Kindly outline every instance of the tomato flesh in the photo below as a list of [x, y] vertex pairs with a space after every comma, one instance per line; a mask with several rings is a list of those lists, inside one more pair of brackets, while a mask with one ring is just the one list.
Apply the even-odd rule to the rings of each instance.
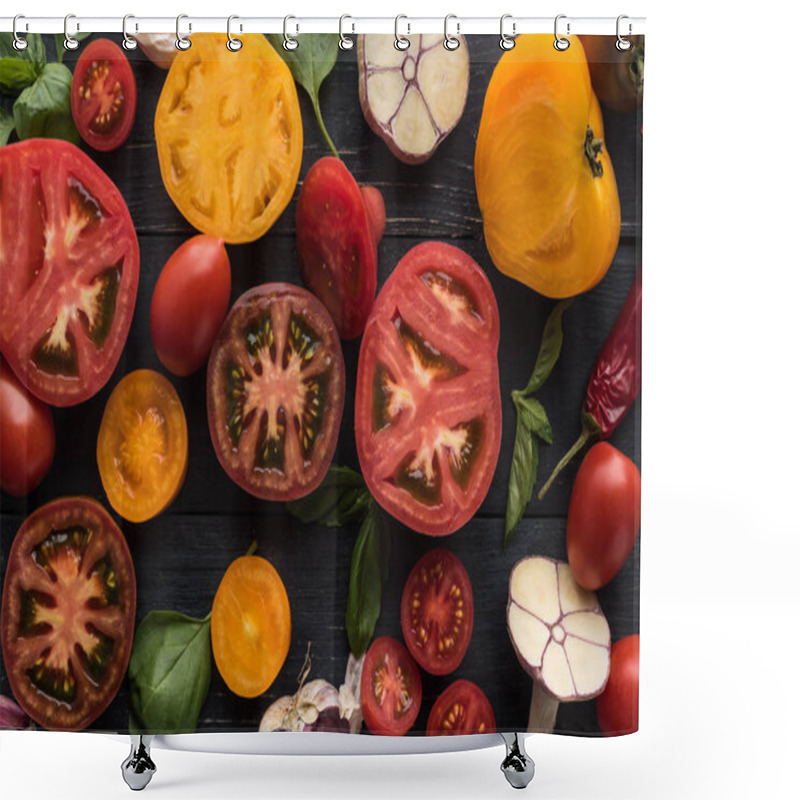
[[598, 723], [601, 730], [607, 736], [628, 734], [638, 730], [639, 702], [639, 657], [640, 641], [638, 633], [624, 637], [613, 643], [611, 649], [609, 678], [605, 689], [596, 701]]
[[35, 395], [50, 405], [70, 406], [88, 399], [107, 382], [121, 354], [132, 320], [139, 279], [139, 247], [133, 224], [122, 196], [105, 174], [83, 152], [64, 141], [33, 139], [0, 148], [0, 348], [20, 380]]
[[462, 563], [455, 555], [444, 549], [437, 549], [429, 552], [420, 559], [412, 570], [405, 585], [401, 601], [401, 620], [404, 639], [410, 652], [419, 665], [431, 674], [442, 675], [452, 673], [463, 660], [471, 639], [474, 615], [473, 594], [468, 574]]
[[374, 641], [366, 653], [361, 676], [361, 698], [364, 720], [371, 733], [390, 735], [403, 735], [412, 727], [418, 715], [421, 702], [421, 678], [416, 664], [404, 646], [392, 637], [380, 637]]
[[456, 735], [496, 733], [496, 723], [492, 707], [483, 691], [474, 683], [462, 679], [451, 684], [437, 699], [429, 715], [427, 726], [427, 735]]
[[91, 498], [69, 497], [52, 501], [34, 512], [22, 525], [11, 547], [4, 587], [0, 625], [3, 658], [14, 695], [25, 712], [44, 727], [56, 730], [78, 730], [92, 723], [115, 697], [126, 671], [132, 643], [136, 603], [136, 587], [132, 560], [122, 533], [106, 511]]
[[401, 260], [379, 294], [364, 333], [359, 360], [355, 408], [357, 449], [364, 477], [374, 497], [384, 509], [414, 530], [431, 535], [446, 535], [460, 528], [472, 517], [486, 496], [496, 467], [501, 437], [501, 408], [498, 367], [499, 315], [491, 285], [480, 267], [465, 252], [444, 243], [426, 243], [414, 248]]

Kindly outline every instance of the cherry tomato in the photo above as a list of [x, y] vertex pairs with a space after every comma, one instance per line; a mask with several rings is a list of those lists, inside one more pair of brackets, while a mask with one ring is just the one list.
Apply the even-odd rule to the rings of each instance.
[[498, 368], [499, 314], [491, 285], [480, 267], [466, 253], [450, 245], [432, 242], [415, 246], [400, 261], [379, 294], [365, 329], [360, 352], [355, 402], [355, 434], [361, 468], [371, 493], [382, 507], [407, 526], [431, 536], [455, 532], [473, 516], [487, 494], [498, 459], [501, 435], [501, 406]]
[[126, 141], [132, 129], [137, 107], [137, 89], [132, 69], [124, 52], [110, 39], [100, 38], [92, 41], [85, 47], [77, 61], [72, 82], [71, 97], [72, 115], [79, 132], [85, 142], [98, 151], [110, 151], [117, 148]]
[[421, 680], [417, 665], [404, 646], [398, 641], [390, 637], [380, 637], [374, 641], [366, 653], [361, 674], [361, 701], [364, 720], [371, 733], [390, 735], [403, 735], [412, 727], [419, 713], [422, 693]]
[[585, 51], [591, 78], [592, 87], [602, 104], [617, 111], [630, 112], [642, 107], [643, 95], [645, 38], [637, 35], [627, 37], [632, 45], [626, 50], [621, 51], [616, 47], [617, 39], [613, 36], [603, 35], [581, 36], [580, 40]]
[[17, 376], [32, 393], [50, 405], [70, 406], [90, 398], [106, 383], [119, 360], [132, 320], [139, 279], [139, 249], [136, 234], [124, 199], [109, 178], [78, 148], [57, 139], [33, 139], [0, 148], [0, 348]]
[[575, 579], [583, 588], [594, 591], [610, 582], [620, 570], [633, 548], [640, 525], [641, 480], [639, 470], [633, 462], [606, 441], [595, 444], [587, 453], [575, 478], [569, 504], [566, 535], [568, 560]]
[[462, 679], [454, 682], [438, 697], [430, 712], [427, 725], [427, 735], [452, 735], [496, 733], [496, 723], [492, 707], [483, 691], [474, 683]]
[[344, 364], [341, 347], [332, 319], [320, 301], [306, 290], [290, 284], [274, 283], [251, 288], [234, 303], [221, 329], [210, 355], [207, 376], [207, 408], [211, 438], [220, 463], [232, 480], [248, 492], [263, 499], [284, 501], [298, 498], [314, 490], [324, 478], [336, 447], [344, 402]]
[[627, 636], [615, 642], [611, 648], [609, 677], [605, 690], [596, 700], [596, 704], [599, 727], [604, 734], [609, 736], [633, 733], [638, 730], [639, 696], [639, 634]]
[[162, 270], [155, 287], [150, 308], [150, 331], [157, 354], [163, 365], [175, 375], [186, 376], [196, 371], [206, 362], [215, 338], [225, 318], [230, 299], [231, 283], [230, 263], [222, 239], [199, 234], [185, 242], [172, 254]]
[[343, 162], [339, 158], [323, 157], [312, 166], [305, 179], [298, 199], [296, 219], [297, 245], [302, 281], [324, 304], [330, 313], [342, 339], [352, 339], [361, 335], [374, 301], [377, 282], [377, 248], [385, 223], [385, 210], [382, 197], [377, 190], [361, 190]]
[[136, 609], [136, 587], [133, 563], [124, 536], [106, 510], [90, 497], [63, 497], [41, 507], [25, 520], [12, 543], [4, 584], [0, 622], [3, 661], [14, 696], [25, 712], [40, 725], [53, 730], [79, 730], [91, 724], [114, 699], [125, 675], [131, 651]]
[[55, 432], [51, 409], [27, 391], [4, 360], [0, 356], [0, 488], [7, 493], [18, 496], [25, 496], [38, 486], [51, 467], [55, 451]]
[[430, 674], [443, 675], [453, 672], [464, 658], [472, 635], [474, 612], [472, 587], [467, 572], [462, 563], [455, 555], [444, 549], [435, 549], [425, 554], [413, 568], [406, 582], [401, 601], [401, 620], [404, 639], [410, 652], [420, 666]]

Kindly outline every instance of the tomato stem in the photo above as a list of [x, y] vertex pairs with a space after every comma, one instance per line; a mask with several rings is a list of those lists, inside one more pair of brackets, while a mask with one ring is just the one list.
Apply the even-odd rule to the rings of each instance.
[[603, 149], [603, 143], [601, 139], [595, 138], [592, 128], [587, 124], [585, 143], [584, 141], [584, 151], [592, 172], [593, 178], [602, 177], [604, 172], [602, 162], [597, 158]]
[[245, 555], [250, 556], [254, 555], [257, 549], [257, 541], [253, 540]]
[[312, 99], [316, 118], [318, 122], [319, 126], [328, 146], [336, 158], [340, 158], [339, 154], [327, 131], [326, 127], [323, 121], [318, 97], [314, 96]]
[[644, 47], [638, 43], [632, 47], [630, 55], [628, 74], [635, 92], [637, 96], [640, 96], [643, 90], [644, 54]]

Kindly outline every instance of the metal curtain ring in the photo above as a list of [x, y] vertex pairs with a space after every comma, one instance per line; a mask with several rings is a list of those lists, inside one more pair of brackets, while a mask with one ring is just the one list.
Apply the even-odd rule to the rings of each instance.
[[[560, 19], [567, 19], [567, 15], [560, 14], [555, 17], [554, 30], [555, 39], [554, 44], [555, 49], [562, 52], [568, 49], [571, 44], [567, 38], [560, 36], [558, 29]], [[568, 20], [566, 27], [566, 32], [569, 37], [570, 34], [570, 24]]]
[[504, 14], [500, 20], [500, 38], [499, 45], [502, 50], [507, 51], [512, 49], [515, 47], [516, 23], [512, 20], [512, 32], [510, 36], [505, 33], [504, 26], [506, 19], [512, 19], [512, 14]]
[[65, 50], [72, 51], [76, 50], [79, 46], [80, 42], [69, 34], [68, 26], [70, 19], [76, 19], [76, 14], [67, 14], [64, 19], [64, 40], [63, 45]]
[[[185, 51], [191, 47], [191, 40], [181, 34], [181, 21], [188, 18], [188, 14], [179, 14], [176, 19], [176, 38], [175, 45], [178, 50]], [[191, 33], [192, 27], [190, 22], [188, 26], [189, 33]]]
[[[297, 49], [299, 45], [298, 39], [291, 37], [288, 33], [288, 21], [297, 19], [293, 15], [288, 15], [284, 18], [283, 29], [283, 35], [284, 39], [283, 44], [283, 48], [287, 51], [293, 51]], [[296, 25], [296, 30], [299, 34], [299, 25]]]
[[[630, 49], [632, 45], [629, 39], [622, 36], [620, 32], [622, 20], [626, 20], [629, 19], [627, 15], [621, 15], [617, 17], [616, 31], [617, 37], [616, 48], [620, 51], [624, 52]], [[632, 30], [632, 26], [629, 22], [628, 27], [629, 36]]]
[[[460, 45], [460, 41], [457, 37], [460, 32], [460, 24], [455, 14], [447, 14], [444, 20], [444, 36], [443, 47], [449, 51], [456, 51]], [[456, 19], [456, 36], [449, 35], [448, 24], [451, 19]]]
[[[231, 32], [231, 24], [233, 20], [239, 19], [239, 17], [235, 15], [231, 15], [228, 19], [227, 24], [227, 34], [228, 40], [226, 44], [227, 49], [232, 52], [237, 52], [242, 48], [243, 44], [242, 40], [233, 36]], [[242, 31], [242, 27], [240, 23], [240, 34]]]
[[[21, 37], [18, 33], [18, 20], [26, 19], [24, 15], [19, 14], [14, 16], [12, 28], [13, 36], [13, 48], [18, 51], [24, 51], [28, 46], [27, 38]], [[25, 30], [28, 31], [28, 24], [25, 22]]]
[[[340, 17], [339, 24], [339, 38], [340, 36], [339, 47], [342, 50], [350, 50], [354, 45], [353, 40], [349, 37], [344, 35], [343, 29], [344, 21], [348, 19], [352, 20], [352, 16], [345, 14]], [[351, 32], [354, 32], [354, 24], [351, 24]]]
[[[136, 18], [131, 14], [127, 14], [123, 16], [122, 31], [122, 46], [125, 50], [130, 51], [135, 50], [138, 46], [137, 40], [129, 35], [127, 30], [128, 26], [128, 20]], [[136, 24], [134, 29], [138, 30], [138, 24]]]
[[[399, 51], [406, 51], [410, 46], [410, 41], [407, 37], [399, 35], [399, 23], [401, 19], [407, 19], [407, 15], [398, 15], [395, 19], [395, 38], [394, 47]], [[407, 24], [408, 32], [410, 35], [410, 24]]]

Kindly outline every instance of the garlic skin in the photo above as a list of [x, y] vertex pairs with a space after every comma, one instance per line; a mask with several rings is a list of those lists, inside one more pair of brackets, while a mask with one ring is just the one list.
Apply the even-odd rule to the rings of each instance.
[[18, 705], [10, 698], [0, 694], [0, 729], [6, 729], [23, 730], [30, 729], [34, 726], [31, 721]]
[[285, 696], [274, 702], [265, 712], [259, 726], [259, 732], [279, 731], [307, 731], [322, 730], [348, 732], [349, 724], [341, 717], [339, 705], [339, 691], [325, 680], [317, 679], [303, 685], [294, 696]]
[[358, 733], [361, 729], [363, 722], [363, 716], [361, 708], [361, 695], [360, 691], [361, 677], [365, 655], [363, 655], [358, 659], [351, 653], [348, 659], [344, 684], [340, 685], [339, 694], [340, 713], [343, 719], [348, 720], [351, 733]]
[[176, 38], [174, 33], [137, 33], [134, 37], [149, 60], [157, 66], [168, 71], [178, 51], [175, 45]]

